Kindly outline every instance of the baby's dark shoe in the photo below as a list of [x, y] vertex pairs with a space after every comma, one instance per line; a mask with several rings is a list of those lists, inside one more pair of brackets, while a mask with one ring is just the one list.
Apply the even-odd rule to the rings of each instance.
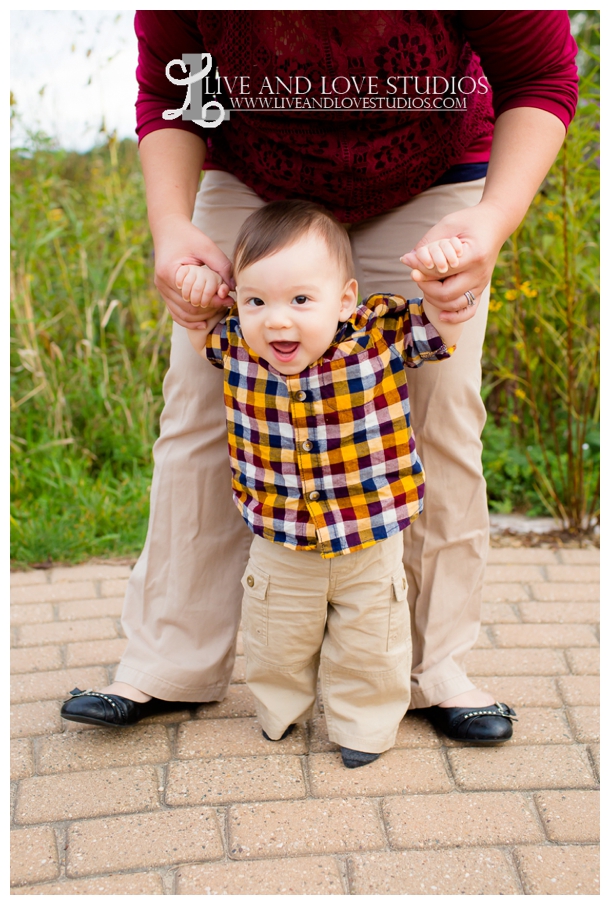
[[282, 740], [289, 736], [293, 731], [296, 727], [296, 724], [290, 724], [284, 732], [279, 739], [271, 739], [263, 729], [262, 734], [265, 739], [269, 741], [277, 741]]
[[371, 763], [380, 757], [380, 753], [370, 753], [358, 751], [341, 746], [340, 751], [344, 766], [350, 769], [357, 768]]

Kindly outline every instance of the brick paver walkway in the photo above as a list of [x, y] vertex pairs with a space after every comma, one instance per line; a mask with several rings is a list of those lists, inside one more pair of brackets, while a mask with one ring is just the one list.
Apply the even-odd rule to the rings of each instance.
[[124, 646], [119, 619], [128, 566], [94, 565], [12, 574], [12, 881], [14, 894], [144, 895], [149, 894], [467, 894], [598, 894], [598, 551], [499, 548], [490, 550], [481, 636], [467, 663], [476, 682], [519, 710], [514, 739], [502, 748], [474, 748], [447, 741], [412, 715], [402, 723], [396, 748], [371, 765], [351, 772], [343, 768], [320, 717], [279, 744], [263, 741], [243, 675], [243, 657], [239, 656], [230, 693], [223, 703], [148, 720], [127, 730], [104, 730], [61, 722], [59, 705], [72, 687], [100, 687], [109, 682]]

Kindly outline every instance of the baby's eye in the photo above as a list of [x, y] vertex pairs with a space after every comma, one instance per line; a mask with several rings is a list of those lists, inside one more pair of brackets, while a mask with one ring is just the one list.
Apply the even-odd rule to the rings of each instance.
[[308, 297], [304, 295], [299, 295], [295, 297], [294, 296], [293, 302], [297, 305], [301, 305], [305, 304], [308, 300]]
[[261, 299], [257, 297], [253, 297], [249, 299], [248, 299], [246, 303], [249, 306], [256, 307], [260, 307], [264, 306], [264, 301]]

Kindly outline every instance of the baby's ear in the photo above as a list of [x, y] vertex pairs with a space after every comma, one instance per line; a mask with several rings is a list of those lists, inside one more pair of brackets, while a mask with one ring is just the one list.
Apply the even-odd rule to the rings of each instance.
[[356, 309], [358, 301], [358, 284], [355, 278], [351, 278], [346, 283], [342, 291], [341, 302], [339, 317], [339, 322], [345, 322], [350, 318]]

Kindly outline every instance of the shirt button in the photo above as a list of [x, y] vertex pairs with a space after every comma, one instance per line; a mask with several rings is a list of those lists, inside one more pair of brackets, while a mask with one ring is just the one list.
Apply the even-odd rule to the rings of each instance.
[[318, 491], [314, 491], [309, 494], [309, 497], [310, 501], [316, 501], [320, 498], [320, 494]]
[[312, 441], [308, 439], [302, 443], [302, 449], [307, 452], [311, 451], [313, 449], [313, 445], [314, 445]]
[[301, 402], [305, 401], [307, 397], [307, 393], [305, 391], [301, 390], [295, 394], [295, 399], [300, 402]]
[[255, 582], [254, 579], [255, 578], [251, 575], [249, 575], [246, 580], [249, 587], [253, 587]]

